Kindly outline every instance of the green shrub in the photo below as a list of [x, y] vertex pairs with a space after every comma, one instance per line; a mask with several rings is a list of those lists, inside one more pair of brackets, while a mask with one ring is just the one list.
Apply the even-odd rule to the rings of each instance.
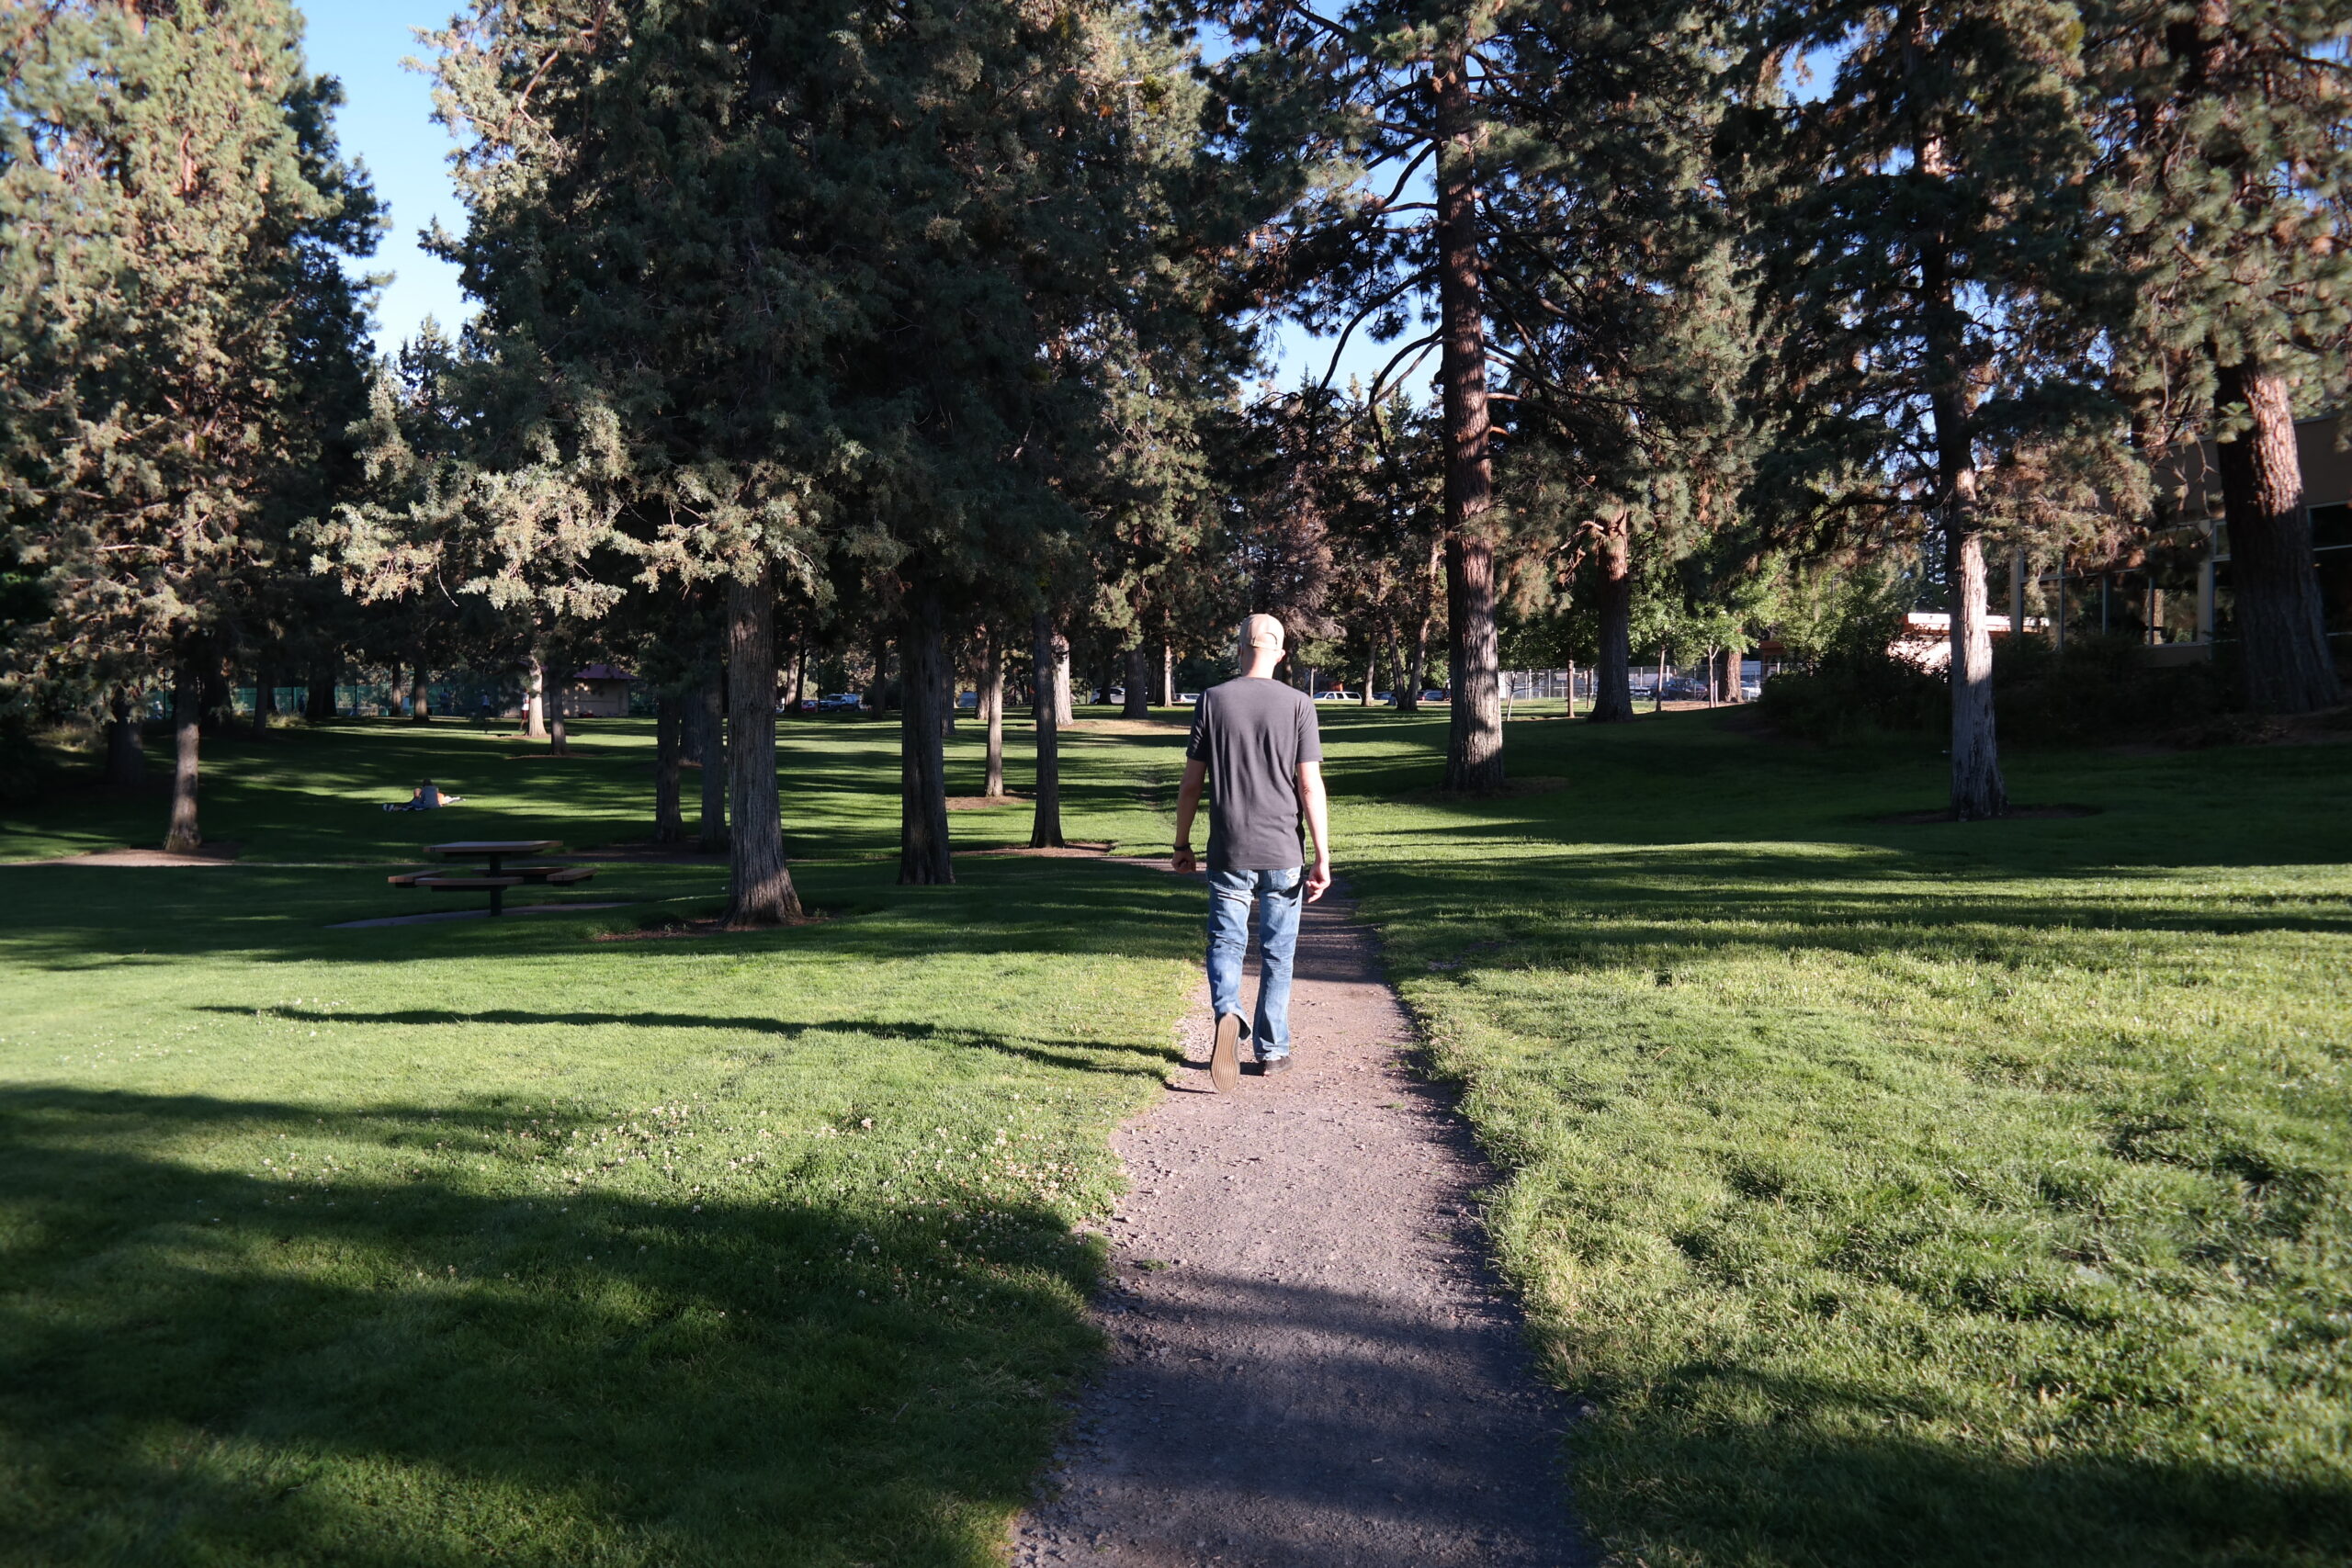
[[[2150, 667], [2136, 639], [2085, 637], [2058, 651], [2040, 637], [1995, 644], [1996, 722], [2002, 739], [2026, 742], [2069, 743], [2199, 733], [2233, 707], [2228, 670], [2211, 663], [2167, 668]], [[1846, 639], [1821, 659], [1812, 671], [1774, 676], [1761, 694], [1762, 712], [1782, 734], [1828, 741], [1879, 731], [1938, 731], [1950, 723], [1949, 682], [1874, 648]]]

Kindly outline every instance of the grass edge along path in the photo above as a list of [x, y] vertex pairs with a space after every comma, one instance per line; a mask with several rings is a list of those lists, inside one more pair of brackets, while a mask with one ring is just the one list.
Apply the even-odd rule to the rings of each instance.
[[1483, 1143], [1506, 1173], [1489, 1223], [1553, 1377], [1590, 1404], [1570, 1437], [1577, 1510], [1621, 1562], [1662, 1568], [1821, 1564], [2323, 1564], [2352, 1561], [2352, 1028], [2342, 982], [2352, 964], [2352, 839], [2345, 821], [2346, 747], [2243, 749], [2161, 760], [2030, 754], [2012, 761], [2021, 797], [2107, 802], [2100, 818], [1894, 829], [1871, 824], [1933, 791], [1939, 757], [1904, 743], [1815, 754], [1739, 738], [1701, 716], [1612, 733], [1532, 726], [1513, 736], [1515, 767], [1577, 778], [1575, 792], [1485, 804], [1405, 804], [1340, 813], [1396, 978]]

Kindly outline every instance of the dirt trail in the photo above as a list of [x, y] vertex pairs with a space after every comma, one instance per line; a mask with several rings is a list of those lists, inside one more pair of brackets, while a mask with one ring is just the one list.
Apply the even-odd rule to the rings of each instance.
[[1208, 1085], [1206, 998], [1188, 1024], [1188, 1067], [1164, 1100], [1114, 1137], [1136, 1184], [1112, 1230], [1116, 1278], [1097, 1308], [1115, 1345], [1110, 1368], [1086, 1396], [1042, 1502], [1015, 1524], [1011, 1561], [1019, 1568], [1080, 1562], [1156, 1568], [1216, 1563], [1270, 1568], [1516, 1568], [1590, 1562], [1567, 1518], [1558, 1456], [1566, 1411], [1532, 1376], [1516, 1317], [1480, 1258], [1476, 1193], [1487, 1176], [1442, 1094], [1417, 1080], [1402, 1058], [1410, 1021], [1378, 971], [1372, 937], [1335, 897], [1308, 907], [1299, 948], [1292, 1013], [1298, 1066], [1271, 1080], [1246, 1075], [1236, 1096], [1217, 1097]]

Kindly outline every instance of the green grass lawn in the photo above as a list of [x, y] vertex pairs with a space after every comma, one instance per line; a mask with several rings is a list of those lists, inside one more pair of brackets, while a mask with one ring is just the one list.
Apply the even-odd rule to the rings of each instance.
[[[350, 931], [333, 922], [433, 907], [381, 879], [420, 842], [455, 835], [547, 835], [582, 845], [643, 836], [648, 785], [643, 727], [593, 729], [575, 762], [520, 761], [463, 728], [356, 727], [212, 749], [208, 831], [248, 842], [248, 860], [219, 869], [0, 866], [0, 1560], [65, 1563], [989, 1563], [1060, 1421], [1059, 1397], [1097, 1352], [1081, 1304], [1097, 1260], [1072, 1226], [1115, 1190], [1105, 1134], [1169, 1069], [1172, 1024], [1193, 986], [1193, 899], [1149, 873], [1060, 862], [974, 860], [954, 889], [893, 888], [896, 764], [881, 725], [793, 728], [796, 840], [827, 852], [802, 868], [804, 897], [834, 918], [786, 933], [594, 942], [653, 912], [714, 904], [724, 870], [698, 865], [611, 867], [574, 898], [633, 900], [632, 909]], [[7, 827], [12, 854], [153, 837], [160, 803], [88, 800]], [[1149, 750], [1122, 742], [1078, 787], [1072, 821], [1111, 837], [1157, 777]], [[475, 800], [433, 817], [377, 810], [428, 773]], [[1025, 837], [1025, 818], [959, 814], [965, 839]]]
[[[1872, 818], [1937, 804], [1944, 761], [1929, 743], [1818, 751], [1749, 739], [1720, 716], [1690, 714], [1613, 730], [1537, 723], [1514, 728], [1513, 767], [1573, 787], [1474, 807], [1419, 801], [1342, 814], [1397, 979], [1508, 1179], [1492, 1221], [1556, 1380], [1592, 1402], [1572, 1437], [1580, 1509], [1623, 1562], [1651, 1564], [2278, 1564], [2352, 1562], [2352, 746], [2241, 749], [2164, 757], [2026, 753], [2010, 759], [2017, 798], [2100, 807], [2078, 818], [1889, 827]], [[1356, 787], [1394, 795], [1419, 774], [1388, 742]]]
[[[754, 938], [592, 942], [718, 896], [715, 866], [615, 866], [573, 896], [630, 909], [341, 931], [330, 922], [420, 907], [379, 873], [453, 832], [560, 837], [580, 849], [643, 838], [650, 744], [641, 725], [586, 726], [579, 760], [548, 762], [458, 726], [359, 725], [211, 750], [207, 832], [248, 842], [246, 862], [198, 871], [0, 866], [0, 1537], [33, 1562], [960, 1563], [989, 1561], [1053, 1435], [1058, 1393], [1095, 1352], [1079, 1307], [1094, 1262], [1070, 1227], [1114, 1190], [1104, 1131], [1149, 1095], [1194, 971], [1198, 898], [1176, 882], [1085, 863], [970, 859], [955, 889], [894, 889], [895, 729], [817, 721], [786, 727], [786, 829], [820, 925]], [[2352, 745], [2012, 755], [2016, 797], [2099, 808], [2072, 818], [1903, 827], [1878, 819], [1939, 803], [1944, 763], [1930, 741], [1811, 750], [1755, 738], [1732, 715], [1677, 714], [1611, 730], [1532, 717], [1510, 728], [1514, 774], [1561, 785], [1468, 804], [1430, 795], [1444, 718], [1325, 712], [1341, 857], [1445, 1073], [1504, 1173], [1493, 1229], [1553, 1376], [1590, 1403], [1571, 1436], [1578, 1508], [1626, 1564], [2323, 1564], [2352, 1560]], [[1181, 736], [1106, 727], [1069, 736], [1069, 833], [1152, 850], [1165, 840]], [[85, 798], [0, 825], [7, 858], [156, 838], [161, 805]], [[439, 818], [376, 811], [427, 773], [474, 798]], [[959, 845], [1025, 838], [1018, 807], [955, 817]], [[950, 748], [951, 790], [978, 792], [970, 736]]]

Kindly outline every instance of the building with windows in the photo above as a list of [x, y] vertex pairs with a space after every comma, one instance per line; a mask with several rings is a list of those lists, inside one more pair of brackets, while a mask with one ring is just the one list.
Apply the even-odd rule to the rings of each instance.
[[[2048, 562], [2033, 584], [2058, 641], [2070, 635], [2131, 636], [2145, 644], [2154, 663], [2189, 662], [2210, 658], [2214, 644], [2233, 636], [2229, 541], [2212, 441], [2182, 449], [2159, 475], [2159, 483], [2180, 493], [2178, 518], [2171, 526], [2109, 560]], [[2338, 417], [2330, 414], [2298, 423], [2298, 446], [2328, 632], [2339, 663], [2352, 662], [2352, 453], [2338, 447]], [[2021, 580], [2011, 585], [2011, 615], [2022, 613]]]
[[592, 663], [578, 671], [568, 684], [564, 695], [565, 711], [571, 717], [624, 717], [630, 711], [630, 691], [639, 679], [628, 671], [602, 663]]

